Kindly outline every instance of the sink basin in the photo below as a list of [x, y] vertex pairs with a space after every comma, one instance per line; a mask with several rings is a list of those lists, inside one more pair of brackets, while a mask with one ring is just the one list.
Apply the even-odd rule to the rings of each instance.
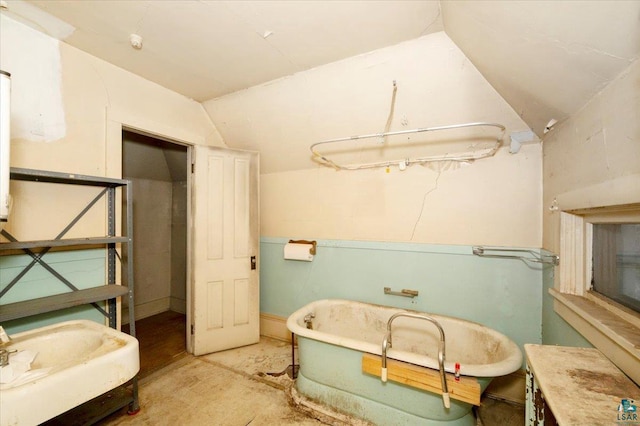
[[38, 352], [30, 370], [9, 383], [0, 384], [0, 426], [38, 424], [60, 414], [125, 383], [136, 375], [139, 370], [139, 347], [137, 339], [129, 335], [91, 321], [78, 320], [64, 322], [16, 334], [11, 336], [12, 341], [1, 348], [9, 350]]

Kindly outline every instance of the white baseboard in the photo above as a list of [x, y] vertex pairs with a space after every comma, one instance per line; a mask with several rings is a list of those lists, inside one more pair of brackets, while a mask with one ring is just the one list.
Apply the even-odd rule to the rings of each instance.
[[[145, 318], [170, 310], [170, 298], [168, 297], [167, 297], [141, 304], [135, 306], [135, 321]], [[122, 314], [122, 324], [129, 324], [129, 313], [128, 308], [124, 308]]]
[[170, 309], [171, 311], [186, 315], [186, 300], [173, 297], [171, 297], [170, 300]]
[[287, 329], [286, 324], [287, 318], [265, 313], [260, 313], [260, 335], [284, 341], [291, 342], [291, 332]]

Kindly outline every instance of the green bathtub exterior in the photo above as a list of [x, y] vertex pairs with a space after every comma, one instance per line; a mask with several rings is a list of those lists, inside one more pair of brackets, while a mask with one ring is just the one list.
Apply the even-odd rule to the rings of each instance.
[[[341, 412], [381, 425], [396, 425], [400, 426], [425, 425], [476, 426], [476, 420], [472, 412], [472, 405], [451, 399], [451, 409], [445, 409], [440, 395], [388, 381], [384, 384], [379, 378], [362, 372], [362, 352], [348, 348], [298, 336], [298, 348], [300, 367], [295, 387], [298, 393], [304, 397], [320, 403]], [[489, 384], [492, 378], [478, 378], [483, 392]]]

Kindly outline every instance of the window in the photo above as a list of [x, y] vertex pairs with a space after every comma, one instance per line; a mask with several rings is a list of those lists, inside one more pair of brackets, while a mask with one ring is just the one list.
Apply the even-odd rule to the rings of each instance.
[[640, 204], [567, 211], [560, 211], [560, 262], [556, 286], [548, 291], [554, 298], [554, 311], [595, 347], [611, 360], [636, 383], [640, 385]]
[[593, 225], [592, 236], [592, 261], [591, 290], [601, 294], [635, 311], [640, 313], [640, 224], [613, 224], [601, 223]]

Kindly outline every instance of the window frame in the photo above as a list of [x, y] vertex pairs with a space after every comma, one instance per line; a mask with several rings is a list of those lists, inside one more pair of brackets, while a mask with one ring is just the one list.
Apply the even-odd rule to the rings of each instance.
[[601, 223], [640, 223], [640, 204], [629, 205], [565, 211], [560, 211], [560, 253], [559, 278], [555, 288], [548, 290], [554, 298], [554, 310], [586, 339], [612, 361], [640, 386], [640, 313], [628, 308], [601, 294], [591, 290], [593, 225]]

